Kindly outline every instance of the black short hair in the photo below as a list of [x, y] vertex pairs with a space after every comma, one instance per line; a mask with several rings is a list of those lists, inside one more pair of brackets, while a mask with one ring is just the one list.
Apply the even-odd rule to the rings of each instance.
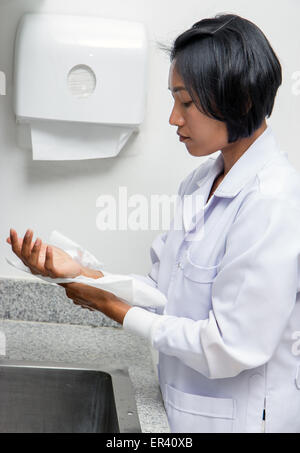
[[259, 128], [266, 117], [270, 117], [272, 112], [277, 91], [282, 82], [282, 72], [279, 60], [263, 32], [253, 22], [234, 14], [218, 14], [212, 18], [202, 19], [176, 38], [171, 48], [163, 48], [169, 52], [171, 63], [175, 58], [175, 66], [194, 102], [200, 111], [208, 116], [226, 123], [228, 134], [228, 142], [231, 143], [241, 138], [250, 136]]

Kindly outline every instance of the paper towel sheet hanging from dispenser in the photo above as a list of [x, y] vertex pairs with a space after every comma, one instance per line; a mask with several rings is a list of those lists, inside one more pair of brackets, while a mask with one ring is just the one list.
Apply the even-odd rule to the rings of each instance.
[[30, 124], [33, 159], [48, 160], [73, 160], [112, 157], [118, 154], [133, 132], [137, 131], [144, 118], [146, 95], [148, 60], [148, 46], [146, 30], [143, 24], [134, 22], [120, 21], [102, 18], [48, 14], [25, 14], [20, 21], [17, 32], [15, 48], [15, 92], [14, 105], [17, 122]]
[[115, 157], [120, 151], [128, 140], [133, 131], [131, 128], [82, 123], [79, 128], [77, 123], [58, 122], [32, 121], [31, 126], [31, 133], [33, 160], [78, 160], [100, 158]]

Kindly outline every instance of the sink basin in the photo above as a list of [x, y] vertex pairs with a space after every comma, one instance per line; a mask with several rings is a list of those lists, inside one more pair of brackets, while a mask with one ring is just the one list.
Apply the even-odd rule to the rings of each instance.
[[127, 369], [114, 369], [104, 365], [99, 367], [49, 362], [31, 362], [4, 360], [0, 362], [0, 433], [7, 433], [126, 433], [141, 432], [133, 390]]

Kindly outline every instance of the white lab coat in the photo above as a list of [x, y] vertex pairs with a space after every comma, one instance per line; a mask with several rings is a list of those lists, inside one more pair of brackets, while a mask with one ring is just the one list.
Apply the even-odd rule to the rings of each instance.
[[[209, 158], [185, 178], [179, 189], [180, 200], [185, 194], [202, 195], [205, 204], [198, 203], [197, 215], [191, 219], [189, 210], [178, 209], [177, 213], [182, 219], [182, 229], [174, 228], [175, 218], [169, 231], [156, 237], [151, 247], [152, 269], [147, 277], [137, 276], [166, 294], [167, 302], [162, 312], [136, 307], [130, 309], [124, 319], [124, 328], [144, 335], [159, 352], [159, 380], [170, 427], [172, 432], [300, 432], [300, 226], [300, 176], [278, 148], [272, 129], [268, 127], [233, 166], [210, 199], [206, 202], [214, 179], [223, 169], [222, 153]], [[203, 225], [205, 233], [197, 240], [191, 240]]]

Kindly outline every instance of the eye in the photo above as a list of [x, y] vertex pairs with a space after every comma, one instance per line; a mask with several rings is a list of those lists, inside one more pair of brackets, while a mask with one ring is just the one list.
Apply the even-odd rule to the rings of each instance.
[[192, 101], [188, 101], [190, 102], [183, 103], [183, 105], [186, 109], [187, 108], [194, 102]]

